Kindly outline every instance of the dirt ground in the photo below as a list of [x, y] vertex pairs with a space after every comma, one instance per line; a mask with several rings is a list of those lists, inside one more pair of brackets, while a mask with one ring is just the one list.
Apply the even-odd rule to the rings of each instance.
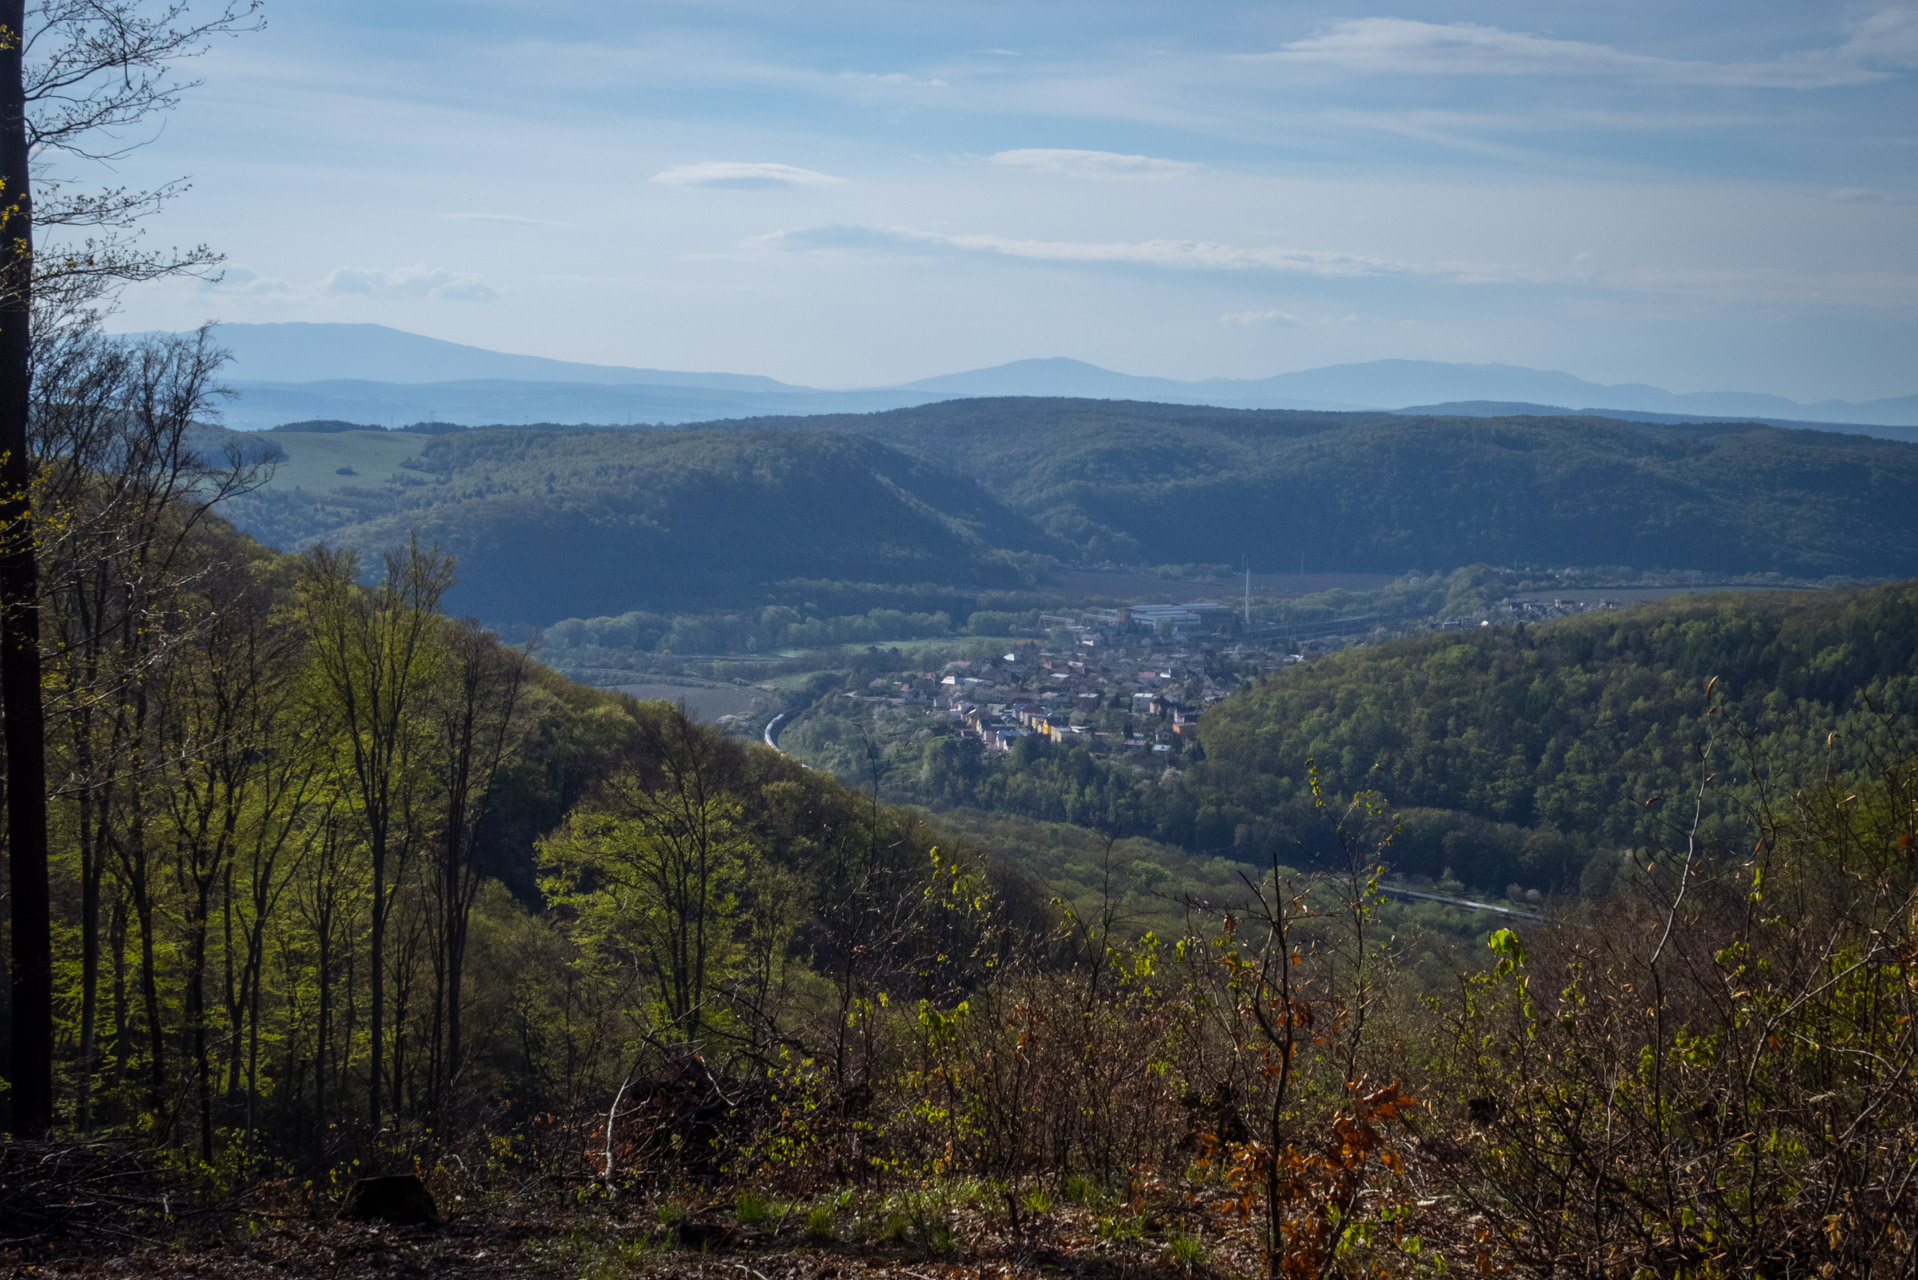
[[258, 1220], [221, 1240], [143, 1244], [123, 1252], [67, 1254], [0, 1262], [0, 1275], [12, 1280], [28, 1277], [201, 1277], [240, 1280], [409, 1280], [413, 1277], [459, 1276], [487, 1280], [515, 1278], [730, 1277], [734, 1280], [845, 1280], [885, 1277], [939, 1280], [976, 1276], [1129, 1276], [1245, 1273], [1244, 1259], [1218, 1253], [1197, 1266], [1172, 1260], [1161, 1242], [1143, 1241], [1110, 1248], [1057, 1225], [1022, 1234], [987, 1233], [959, 1240], [938, 1256], [907, 1248], [767, 1239], [752, 1235], [711, 1245], [660, 1247], [655, 1229], [609, 1217], [545, 1214], [509, 1219], [455, 1219], [440, 1227], [402, 1228], [324, 1221]]
[[[0, 1253], [0, 1280], [65, 1277], [202, 1277], [213, 1280], [406, 1280], [416, 1277], [459, 1276], [487, 1280], [639, 1280], [690, 1277], [737, 1280], [957, 1280], [961, 1277], [1213, 1277], [1263, 1276], [1257, 1220], [1195, 1207], [1152, 1218], [1148, 1230], [1124, 1239], [1106, 1239], [1091, 1212], [1062, 1207], [1011, 1228], [1002, 1215], [961, 1214], [951, 1219], [951, 1235], [931, 1245], [906, 1239], [882, 1242], [811, 1238], [794, 1225], [775, 1232], [739, 1228], [726, 1213], [680, 1225], [676, 1240], [636, 1206], [561, 1207], [548, 1204], [510, 1212], [461, 1214], [435, 1227], [399, 1227], [342, 1222], [323, 1216], [236, 1215], [216, 1231], [136, 1244], [94, 1239], [35, 1257]], [[1486, 1268], [1475, 1241], [1486, 1237], [1476, 1220], [1444, 1209], [1422, 1213], [1427, 1255], [1444, 1254], [1458, 1274]]]

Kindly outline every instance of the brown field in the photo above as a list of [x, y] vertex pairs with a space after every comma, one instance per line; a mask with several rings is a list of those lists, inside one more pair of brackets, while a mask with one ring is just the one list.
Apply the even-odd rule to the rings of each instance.
[[756, 690], [726, 686], [687, 685], [659, 682], [644, 682], [610, 686], [618, 691], [641, 700], [663, 700], [677, 704], [683, 702], [692, 718], [710, 724], [723, 716], [748, 713], [772, 715], [772, 707], [765, 693]]

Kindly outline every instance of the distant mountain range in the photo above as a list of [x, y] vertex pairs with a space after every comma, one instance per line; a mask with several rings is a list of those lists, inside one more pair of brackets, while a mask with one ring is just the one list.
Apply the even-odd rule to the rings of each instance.
[[1867, 427], [1918, 427], [1918, 395], [1863, 402], [1829, 400], [1806, 405], [1778, 396], [1742, 392], [1674, 393], [1643, 384], [1604, 385], [1563, 373], [1508, 365], [1389, 360], [1331, 366], [1256, 379], [1176, 380], [1123, 374], [1068, 358], [1030, 359], [882, 388], [825, 391], [752, 375], [684, 372], [588, 364], [496, 352], [368, 324], [223, 324], [217, 337], [235, 356], [228, 380], [237, 394], [226, 413], [229, 426], [252, 429], [305, 419], [326, 418], [389, 426], [428, 419], [461, 423], [679, 423], [766, 415], [871, 412], [958, 398], [1001, 396], [1070, 397], [1269, 409], [1441, 411], [1462, 416], [1603, 411], [1674, 421], [1726, 419]]

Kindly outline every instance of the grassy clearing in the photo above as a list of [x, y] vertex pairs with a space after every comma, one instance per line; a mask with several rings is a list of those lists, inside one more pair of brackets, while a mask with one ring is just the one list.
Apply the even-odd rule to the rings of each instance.
[[[374, 431], [331, 433], [276, 432], [265, 438], [280, 446], [287, 459], [275, 465], [268, 489], [298, 488], [312, 492], [333, 492], [349, 487], [384, 486], [403, 460], [417, 455], [427, 438], [417, 434]], [[338, 474], [340, 467], [349, 467], [354, 474]]]

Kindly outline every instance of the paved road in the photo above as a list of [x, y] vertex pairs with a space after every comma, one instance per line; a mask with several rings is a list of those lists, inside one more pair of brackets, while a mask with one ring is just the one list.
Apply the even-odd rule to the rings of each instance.
[[1472, 910], [1483, 911], [1506, 917], [1543, 922], [1546, 918], [1540, 915], [1481, 902], [1408, 890], [1380, 884], [1379, 889], [1382, 893], [1401, 898], [1436, 902]]

